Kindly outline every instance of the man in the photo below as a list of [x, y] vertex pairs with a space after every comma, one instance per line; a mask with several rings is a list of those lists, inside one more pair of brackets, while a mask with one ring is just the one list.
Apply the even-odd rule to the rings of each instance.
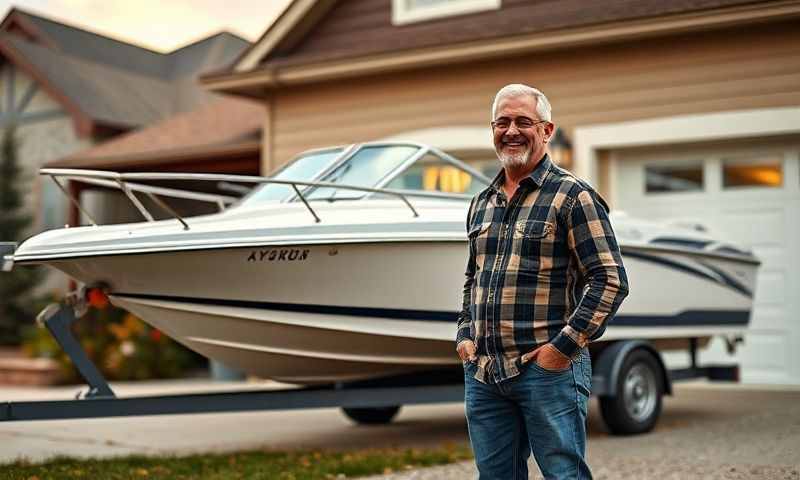
[[498, 91], [492, 108], [494, 148], [503, 167], [490, 186], [472, 199], [467, 220], [470, 251], [457, 337], [457, 352], [464, 363], [466, 412], [471, 442], [481, 480], [528, 479], [527, 460], [532, 452], [544, 476], [549, 479], [588, 479], [592, 476], [585, 459], [585, 424], [591, 379], [591, 364], [586, 344], [599, 337], [629, 290], [619, 248], [607, 216], [607, 206], [590, 185], [552, 163], [545, 150], [554, 132], [549, 101], [538, 89], [514, 83]]

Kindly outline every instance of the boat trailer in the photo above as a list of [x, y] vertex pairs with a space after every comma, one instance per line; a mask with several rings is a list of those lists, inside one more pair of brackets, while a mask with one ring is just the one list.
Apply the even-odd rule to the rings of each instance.
[[[69, 329], [86, 307], [83, 295], [73, 295], [60, 304], [52, 304], [39, 314], [37, 322], [47, 328], [71, 360], [89, 388], [78, 395], [72, 400], [0, 402], [0, 422], [111, 417], [236, 412], [340, 407], [355, 422], [365, 424], [389, 423], [403, 405], [463, 402], [464, 395], [462, 368], [455, 368], [362, 381], [309, 387], [145, 396], [118, 398], [97, 366], [93, 364]], [[660, 415], [662, 394], [672, 394], [672, 381], [702, 378], [717, 380], [738, 380], [738, 366], [697, 366], [697, 339], [690, 339], [689, 348], [691, 364], [688, 368], [667, 370], [657, 349], [646, 340], [623, 340], [611, 342], [599, 342], [593, 356], [593, 394], [599, 397], [602, 415], [611, 432], [621, 434], [642, 433], [652, 429]]]

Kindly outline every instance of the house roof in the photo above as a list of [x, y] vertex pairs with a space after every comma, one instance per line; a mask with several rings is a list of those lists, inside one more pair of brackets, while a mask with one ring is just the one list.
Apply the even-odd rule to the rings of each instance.
[[16, 8], [8, 15], [26, 26], [40, 43], [55, 45], [61, 53], [88, 61], [115, 67], [120, 69], [150, 76], [164, 77], [167, 70], [167, 59], [165, 55], [155, 51], [108, 37], [47, 18], [42, 16]]
[[106, 37], [14, 8], [0, 26], [0, 52], [27, 71], [74, 114], [85, 117], [88, 121], [123, 130], [144, 126], [177, 113], [188, 111], [217, 96], [197, 85], [196, 79], [200, 73], [229, 64], [249, 43], [234, 34], [223, 32], [203, 39], [169, 53], [161, 53]]
[[151, 123], [163, 117], [167, 106], [171, 107], [173, 103], [171, 97], [175, 90], [173, 84], [159, 78], [136, 74], [110, 66], [91, 62], [84, 59], [70, 56], [24, 40], [12, 34], [0, 34], [0, 44], [5, 48], [6, 55], [12, 52], [20, 57], [20, 61], [26, 62], [64, 96], [72, 101], [81, 111], [96, 122], [126, 128], [130, 128]]
[[256, 97], [263, 96], [264, 88], [280, 88], [289, 84], [311, 82], [451, 63], [474, 61], [496, 57], [508, 57], [539, 50], [548, 50], [609, 42], [631, 41], [643, 37], [719, 28], [800, 16], [800, 4], [793, 1], [771, 0], [703, 0], [681, 1], [645, 0], [560, 1], [503, 0], [499, 9], [440, 18], [397, 26], [392, 24], [392, 0], [295, 0], [259, 40], [246, 50], [226, 69], [204, 74], [201, 80], [211, 89]]
[[125, 134], [88, 149], [50, 163], [48, 167], [109, 169], [122, 169], [133, 166], [140, 168], [156, 164], [160, 166], [171, 161], [217, 154], [224, 152], [258, 151], [260, 147], [264, 110], [263, 106], [257, 103], [228, 96], [224, 96], [191, 111], [170, 118], [143, 129]]

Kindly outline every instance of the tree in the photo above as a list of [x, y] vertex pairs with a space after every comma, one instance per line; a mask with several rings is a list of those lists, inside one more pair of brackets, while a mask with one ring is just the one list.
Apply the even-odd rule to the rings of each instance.
[[[18, 242], [23, 240], [32, 222], [32, 218], [24, 212], [23, 197], [23, 182], [21, 168], [18, 164], [18, 143], [16, 137], [16, 129], [13, 125], [5, 127], [0, 144], [0, 241]], [[0, 272], [0, 344], [15, 344], [20, 342], [20, 326], [32, 323], [34, 314], [32, 307], [31, 291], [41, 278], [40, 270], [36, 268], [14, 268], [11, 272]]]

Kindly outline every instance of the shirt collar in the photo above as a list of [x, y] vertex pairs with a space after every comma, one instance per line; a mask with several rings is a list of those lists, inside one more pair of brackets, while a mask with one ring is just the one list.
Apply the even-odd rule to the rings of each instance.
[[[542, 187], [547, 175], [550, 170], [552, 163], [548, 154], [545, 154], [534, 169], [529, 175], [522, 179], [520, 186], [531, 182], [540, 188]], [[492, 189], [496, 192], [502, 192], [502, 186], [505, 180], [505, 171], [502, 167], [491, 183]]]

